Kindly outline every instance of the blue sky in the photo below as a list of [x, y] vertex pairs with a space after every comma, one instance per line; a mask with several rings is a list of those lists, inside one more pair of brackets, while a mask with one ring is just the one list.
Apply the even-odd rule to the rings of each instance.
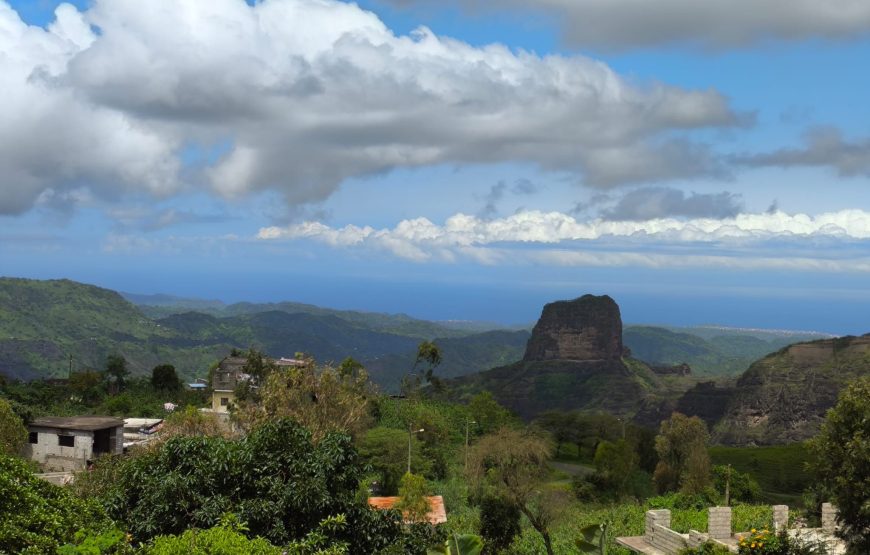
[[535, 319], [545, 301], [608, 292], [620, 303], [626, 321], [675, 324], [718, 324], [858, 333], [870, 331], [870, 72], [860, 70], [870, 58], [870, 8], [842, 0], [824, 4], [711, 0], [702, 11], [691, 0], [660, 0], [655, 11], [637, 9], [637, 0], [499, 0], [491, 1], [371, 0], [354, 4], [325, 0], [100, 1], [63, 4], [47, 0], [0, 2], [0, 130], [0, 274], [38, 278], [66, 277], [127, 291], [238, 300], [298, 300], [328, 306], [406, 313], [425, 318], [527, 322]]

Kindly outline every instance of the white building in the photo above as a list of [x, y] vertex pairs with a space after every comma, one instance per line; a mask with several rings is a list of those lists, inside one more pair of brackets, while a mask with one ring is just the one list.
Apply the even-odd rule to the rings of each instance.
[[123, 420], [110, 417], [78, 416], [76, 417], [39, 417], [28, 424], [28, 442], [25, 446], [25, 455], [40, 464], [44, 471], [73, 471], [85, 469], [88, 462], [103, 454], [118, 454], [123, 452]]

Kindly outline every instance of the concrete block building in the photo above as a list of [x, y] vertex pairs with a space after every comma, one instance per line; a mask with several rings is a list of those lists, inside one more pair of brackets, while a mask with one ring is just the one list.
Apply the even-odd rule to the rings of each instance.
[[25, 446], [25, 454], [42, 466], [43, 470], [48, 472], [75, 471], [85, 469], [88, 462], [103, 454], [118, 454], [123, 452], [123, 420], [110, 417], [78, 416], [76, 417], [39, 417], [28, 424], [28, 442]]

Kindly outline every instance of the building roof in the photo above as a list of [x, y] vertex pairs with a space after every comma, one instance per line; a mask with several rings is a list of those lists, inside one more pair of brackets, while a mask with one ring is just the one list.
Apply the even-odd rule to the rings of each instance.
[[107, 428], [121, 427], [124, 425], [124, 421], [120, 419], [111, 417], [85, 416], [77, 416], [73, 417], [39, 417], [30, 422], [28, 426], [35, 427], [40, 427], [64, 429], [91, 431], [99, 430]]
[[[430, 510], [426, 517], [429, 523], [435, 525], [445, 523], [447, 519], [446, 511], [442, 496], [430, 496], [426, 498], [430, 506]], [[392, 509], [396, 503], [400, 500], [400, 497], [369, 497], [368, 504], [376, 509], [385, 510]]]

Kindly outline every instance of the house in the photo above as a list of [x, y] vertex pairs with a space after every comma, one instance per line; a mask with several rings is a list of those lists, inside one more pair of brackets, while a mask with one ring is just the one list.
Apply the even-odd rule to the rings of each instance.
[[212, 381], [212, 410], [217, 413], [227, 413], [231, 404], [235, 399], [235, 388], [241, 380], [250, 378], [243, 370], [247, 363], [247, 357], [229, 356], [220, 361], [218, 368], [214, 370]]
[[[234, 393], [238, 384], [251, 379], [250, 375], [244, 372], [248, 358], [240, 356], [229, 356], [220, 361], [218, 368], [214, 370], [212, 381], [212, 410], [216, 413], [227, 413], [229, 408], [236, 398]], [[309, 363], [303, 360], [282, 357], [276, 360], [269, 359], [270, 362], [279, 368], [300, 367], [305, 367]]]
[[[444, 524], [447, 520], [446, 510], [442, 496], [439, 495], [426, 497], [429, 503], [430, 509], [426, 516], [428, 522], [433, 525]], [[384, 510], [393, 509], [394, 505], [400, 501], [401, 497], [369, 497], [368, 504], [375, 509]]]
[[123, 452], [123, 421], [113, 417], [78, 416], [74, 417], [39, 417], [28, 424], [28, 442], [25, 446], [25, 455], [38, 463], [47, 471], [73, 471], [85, 469], [88, 462], [103, 454], [118, 454]]

